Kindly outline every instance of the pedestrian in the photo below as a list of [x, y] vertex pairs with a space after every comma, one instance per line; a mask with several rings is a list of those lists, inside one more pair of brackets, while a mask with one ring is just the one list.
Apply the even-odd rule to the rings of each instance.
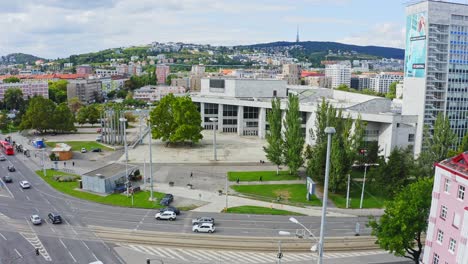
[[237, 178], [236, 183], [239, 184], [239, 180], [240, 182], [239, 178]]
[[64, 162], [64, 167], [66, 167], [66, 162]]
[[193, 178], [193, 172], [190, 173], [190, 178]]
[[72, 165], [74, 168], [75, 163], [73, 160]]
[[262, 176], [260, 176], [259, 181], [262, 182]]

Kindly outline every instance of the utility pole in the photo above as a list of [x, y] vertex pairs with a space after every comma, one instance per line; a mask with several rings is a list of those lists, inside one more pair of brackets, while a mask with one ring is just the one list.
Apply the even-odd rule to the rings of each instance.
[[348, 180], [347, 189], [346, 204], [346, 208], [349, 208], [349, 202], [350, 186], [350, 174], [348, 174]]
[[149, 153], [150, 165], [149, 169], [150, 173], [150, 198], [152, 202], [154, 200], [153, 193], [153, 179], [152, 162], [152, 126], [150, 120], [148, 120], [149, 128], [150, 129], [149, 136]]

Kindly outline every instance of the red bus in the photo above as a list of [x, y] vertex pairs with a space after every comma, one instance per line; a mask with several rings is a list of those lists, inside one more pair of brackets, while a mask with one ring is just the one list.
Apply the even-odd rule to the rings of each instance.
[[5, 141], [0, 141], [0, 147], [5, 154], [8, 155], [14, 155], [14, 151], [13, 146], [11, 146], [9, 142]]

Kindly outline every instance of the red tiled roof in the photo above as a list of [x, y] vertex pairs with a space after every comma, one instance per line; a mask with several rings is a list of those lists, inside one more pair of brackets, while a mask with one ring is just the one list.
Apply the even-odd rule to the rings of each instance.
[[436, 166], [442, 167], [458, 175], [468, 179], [468, 151], [442, 161], [436, 164]]
[[301, 77], [307, 77], [311, 76], [314, 77], [318, 77], [325, 76], [325, 74], [317, 72], [306, 71], [302, 71], [301, 73]]
[[21, 79], [36, 79], [40, 80], [57, 79], [78, 79], [85, 78], [89, 75], [85, 74], [59, 74], [55, 73], [54, 74], [50, 74], [30, 75], [4, 75], [0, 76], [0, 80], [11, 77], [17, 77]]

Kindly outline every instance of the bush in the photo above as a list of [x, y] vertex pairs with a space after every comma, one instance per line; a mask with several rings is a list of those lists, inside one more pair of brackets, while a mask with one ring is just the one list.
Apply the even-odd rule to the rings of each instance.
[[55, 181], [60, 182], [73, 182], [80, 178], [81, 177], [70, 175], [54, 175], [53, 178]]

